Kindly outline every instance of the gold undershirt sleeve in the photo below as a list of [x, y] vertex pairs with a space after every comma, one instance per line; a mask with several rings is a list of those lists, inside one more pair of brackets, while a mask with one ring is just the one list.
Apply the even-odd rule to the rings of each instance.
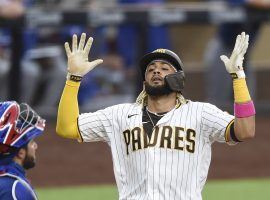
[[235, 103], [245, 103], [251, 101], [251, 99], [248, 88], [246, 83], [246, 79], [242, 78], [243, 79], [237, 79], [233, 80], [233, 85], [234, 95]]
[[57, 122], [56, 129], [57, 134], [65, 138], [77, 139], [81, 140], [81, 136], [80, 136], [78, 127], [77, 120], [79, 116], [79, 109], [78, 102], [77, 98], [80, 85], [80, 82], [76, 82], [68, 80], [67, 80], [62, 94], [58, 108]]

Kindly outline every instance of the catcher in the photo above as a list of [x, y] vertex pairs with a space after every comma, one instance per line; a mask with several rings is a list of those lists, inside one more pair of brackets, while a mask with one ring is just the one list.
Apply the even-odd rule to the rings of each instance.
[[35, 166], [36, 156], [37, 144], [34, 140], [36, 137], [42, 134], [45, 127], [45, 121], [39, 116], [25, 103], [19, 104], [14, 101], [9, 101], [5, 102], [0, 102], [0, 200], [31, 200], [38, 199], [32, 187], [26, 177], [25, 170], [31, 169]]

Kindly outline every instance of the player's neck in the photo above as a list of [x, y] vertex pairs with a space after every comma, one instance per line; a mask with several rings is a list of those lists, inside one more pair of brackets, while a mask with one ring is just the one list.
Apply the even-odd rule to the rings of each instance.
[[20, 158], [16, 156], [13, 158], [13, 161], [21, 166], [23, 166], [23, 160]]
[[151, 96], [148, 96], [148, 104], [147, 106], [149, 111], [156, 113], [160, 113], [167, 112], [171, 110], [175, 107], [176, 103], [176, 95], [175, 93], [171, 93], [171, 94], [164, 96], [155, 97]]

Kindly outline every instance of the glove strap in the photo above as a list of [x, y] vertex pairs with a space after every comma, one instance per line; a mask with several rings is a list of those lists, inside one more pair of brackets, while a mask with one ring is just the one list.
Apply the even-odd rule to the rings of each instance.
[[74, 82], [81, 82], [82, 78], [81, 76], [75, 75], [68, 73], [66, 78], [68, 78], [66, 79]]
[[242, 70], [232, 73], [230, 73], [231, 76], [233, 80], [238, 79], [242, 79], [246, 77], [244, 71]]

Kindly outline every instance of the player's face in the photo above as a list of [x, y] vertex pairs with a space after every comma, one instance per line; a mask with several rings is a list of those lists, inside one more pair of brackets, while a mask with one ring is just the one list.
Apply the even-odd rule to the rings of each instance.
[[152, 64], [147, 67], [145, 75], [145, 90], [148, 95], [153, 96], [160, 96], [167, 95], [173, 92], [170, 88], [169, 89], [165, 83], [164, 78], [167, 74], [175, 73], [176, 70], [169, 64], [165, 62], [159, 61], [156, 62], [153, 62]]
[[37, 143], [33, 140], [31, 140], [28, 144], [26, 150], [26, 154], [25, 158], [23, 162], [23, 166], [25, 169], [29, 169], [34, 167], [36, 162], [36, 151], [38, 147]]
[[161, 86], [165, 84], [164, 79], [165, 76], [169, 74], [175, 73], [176, 72], [174, 68], [169, 64], [165, 62], [159, 61], [155, 61], [157, 62], [154, 62], [147, 67], [145, 75], [145, 81], [151, 86], [156, 87]]

